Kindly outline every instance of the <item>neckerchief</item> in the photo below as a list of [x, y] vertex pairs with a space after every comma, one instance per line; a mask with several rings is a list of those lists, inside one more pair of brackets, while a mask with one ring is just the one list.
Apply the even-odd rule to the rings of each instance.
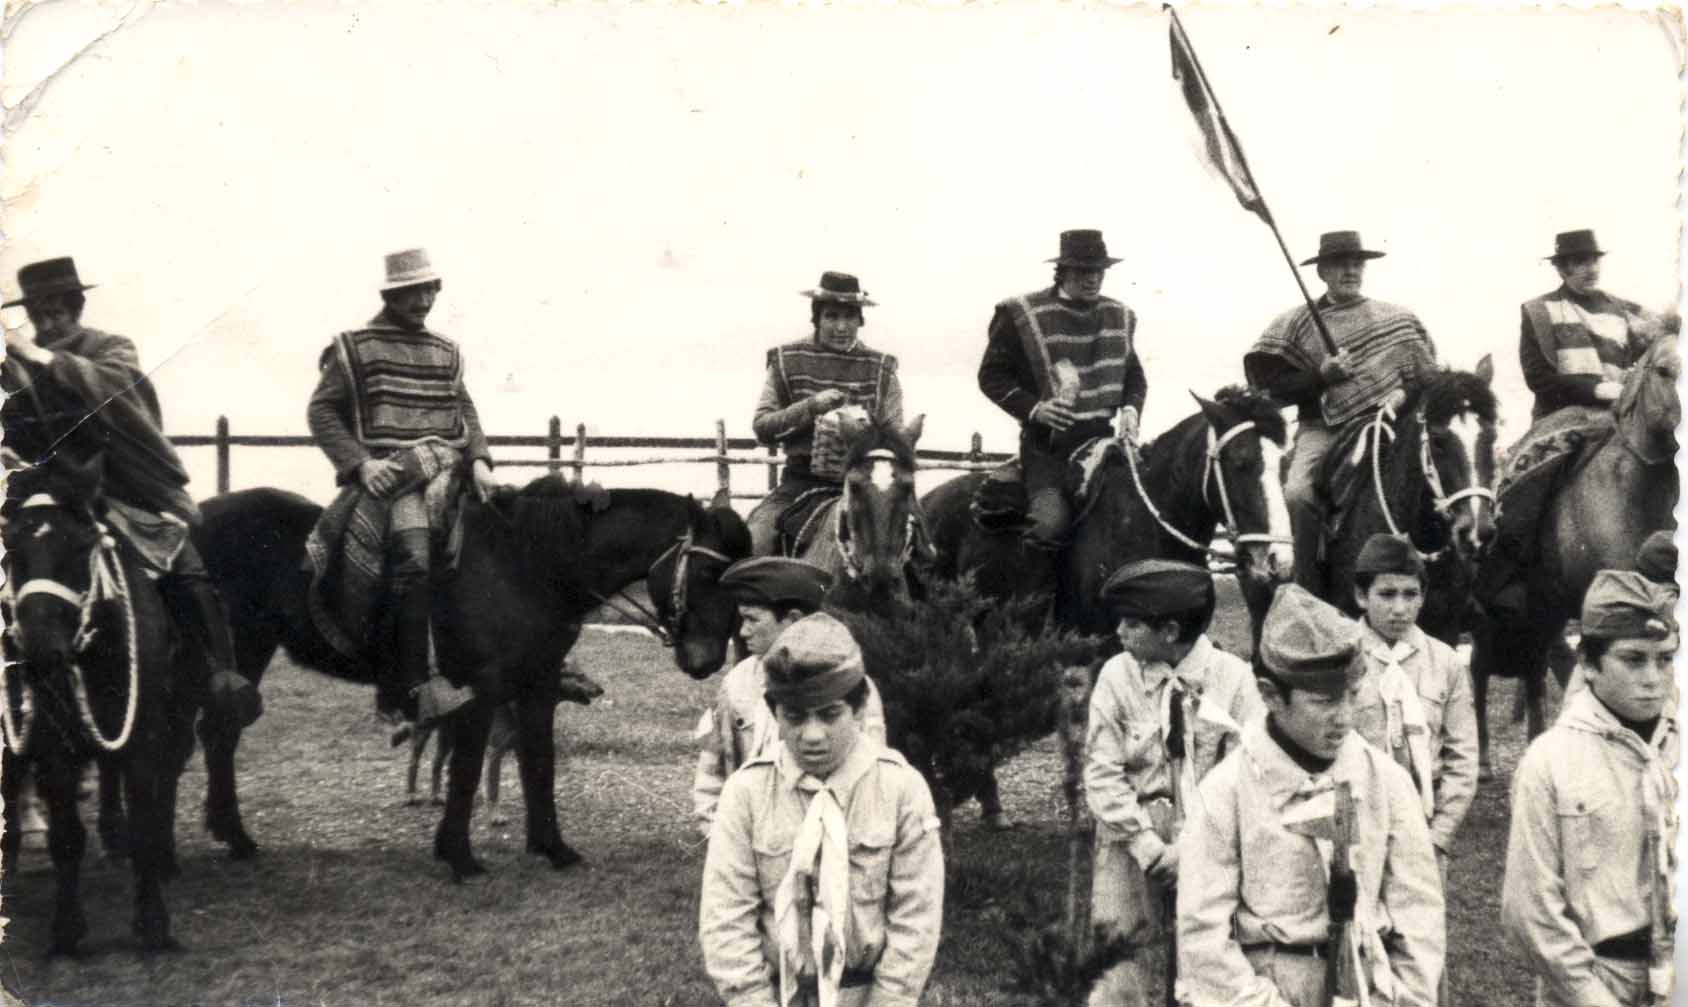
[[1418, 691], [1402, 665], [1416, 653], [1416, 648], [1404, 640], [1391, 645], [1369, 633], [1372, 637], [1367, 644], [1367, 655], [1383, 665], [1378, 680], [1378, 689], [1385, 708], [1387, 742], [1392, 756], [1404, 749], [1407, 753], [1412, 774], [1419, 791], [1422, 806], [1427, 822], [1434, 814], [1433, 765], [1430, 758], [1428, 726]]
[[797, 782], [799, 791], [810, 795], [806, 815], [794, 841], [791, 863], [776, 892], [774, 906], [780, 958], [780, 1005], [790, 1007], [797, 994], [802, 977], [813, 976], [816, 980], [820, 1007], [835, 1007], [846, 961], [846, 920], [849, 909], [849, 849], [847, 821], [841, 804], [824, 782], [806, 773]]

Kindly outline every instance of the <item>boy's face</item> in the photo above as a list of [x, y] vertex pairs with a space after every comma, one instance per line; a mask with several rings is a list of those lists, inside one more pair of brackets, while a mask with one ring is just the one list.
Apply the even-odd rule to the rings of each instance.
[[779, 704], [776, 709], [781, 739], [801, 769], [806, 773], [824, 779], [840, 766], [857, 740], [860, 728], [859, 714], [841, 699], [820, 706], [804, 709]]
[[1370, 586], [1363, 591], [1356, 586], [1356, 602], [1363, 612], [1367, 624], [1380, 636], [1392, 644], [1398, 642], [1415, 624], [1424, 602], [1423, 587], [1418, 577], [1410, 574], [1384, 573], [1376, 575]]
[[1292, 740], [1314, 756], [1325, 759], [1333, 759], [1355, 724], [1355, 699], [1360, 683], [1327, 691], [1300, 688], [1290, 689], [1287, 701], [1274, 684], [1263, 680], [1259, 683], [1261, 696], [1275, 723]]
[[1667, 639], [1627, 638], [1614, 640], [1599, 660], [1592, 665], [1584, 664], [1585, 677], [1591, 690], [1611, 710], [1627, 720], [1646, 721], [1659, 716], [1664, 704], [1671, 698], [1674, 659], [1678, 645], [1678, 634], [1672, 633]]
[[1172, 663], [1172, 642], [1178, 632], [1174, 623], [1162, 622], [1159, 627], [1144, 619], [1128, 615], [1121, 618], [1116, 631], [1119, 640], [1126, 651], [1141, 665], [1156, 662]]
[[741, 634], [750, 653], [755, 656], [763, 656], [787, 626], [801, 617], [791, 613], [784, 619], [777, 619], [773, 609], [763, 605], [740, 603], [738, 608], [741, 619]]

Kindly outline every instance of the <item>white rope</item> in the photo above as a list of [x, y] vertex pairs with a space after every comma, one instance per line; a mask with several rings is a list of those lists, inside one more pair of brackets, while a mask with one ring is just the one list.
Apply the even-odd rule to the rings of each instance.
[[[1230, 559], [1230, 555], [1214, 548], [1209, 544], [1198, 543], [1165, 520], [1146, 492], [1139, 475], [1136, 458], [1137, 444], [1133, 441], [1126, 443], [1124, 452], [1135, 490], [1149, 513], [1164, 531], [1189, 548], [1201, 552], [1206, 555]], [[1205, 477], [1202, 490], [1205, 499]]]
[[17, 755], [23, 756], [34, 718], [33, 691], [26, 682], [20, 682], [21, 695], [20, 708], [15, 714], [12, 707], [9, 674], [16, 662], [8, 661], [0, 662], [0, 733], [7, 748]]
[[114, 540], [102, 526], [101, 543], [90, 555], [90, 585], [74, 644], [74, 650], [78, 657], [93, 643], [96, 632], [92, 624], [94, 606], [101, 600], [117, 601], [124, 615], [125, 642], [128, 670], [128, 693], [122, 725], [116, 737], [110, 739], [102, 733], [89, 703], [81, 660], [73, 660], [71, 668], [72, 691], [89, 736], [103, 751], [114, 752], [124, 747], [130, 738], [137, 717], [139, 693], [139, 656], [135, 613], [126, 574]]

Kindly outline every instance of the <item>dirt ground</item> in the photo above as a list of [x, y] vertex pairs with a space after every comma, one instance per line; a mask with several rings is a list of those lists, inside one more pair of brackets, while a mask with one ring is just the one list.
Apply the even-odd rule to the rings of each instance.
[[[560, 760], [557, 796], [565, 837], [588, 857], [587, 866], [558, 873], [525, 852], [514, 759], [502, 777], [513, 825], [493, 826], [479, 807], [472, 836], [491, 876], [456, 886], [430, 852], [438, 808], [406, 805], [403, 780], [408, 748], [390, 748], [370, 691], [304, 672], [280, 659], [264, 680], [267, 714], [247, 735], [238, 764], [246, 821], [263, 850], [256, 862], [234, 863], [199, 827], [204, 775], [197, 759], [183, 780], [178, 832], [182, 875], [166, 892], [183, 952], [142, 957], [129, 937], [130, 882], [126, 867], [91, 850], [85, 862], [85, 899], [92, 934], [77, 959], [44, 959], [53, 877], [45, 852], [28, 849], [0, 908], [10, 919], [0, 957], [0, 986], [32, 1006], [159, 1007], [182, 1005], [650, 1005], [704, 1007], [718, 1003], [701, 967], [695, 936], [696, 885], [705, 851], [689, 820], [688, 792], [694, 755], [690, 731], [715, 682], [694, 683], [674, 669], [665, 651], [643, 636], [588, 632], [574, 658], [608, 690], [591, 708], [565, 707], [558, 717]], [[958, 811], [942, 946], [926, 1004], [1030, 1004], [1012, 991], [1007, 921], [1028, 909], [1052, 921], [1060, 912], [1068, 875], [1056, 748], [1051, 739], [1003, 768], [1006, 810], [1021, 824], [1007, 833], [982, 830], [972, 805]], [[1507, 821], [1507, 775], [1522, 751], [1522, 727], [1505, 723], [1513, 691], [1508, 681], [1494, 691], [1498, 778], [1484, 783], [1457, 845], [1450, 884], [1449, 938], [1456, 1003], [1505, 1007], [1530, 1003], [1531, 981], [1498, 932], [1497, 908]], [[1233, 611], [1214, 630], [1222, 641], [1247, 646]]]

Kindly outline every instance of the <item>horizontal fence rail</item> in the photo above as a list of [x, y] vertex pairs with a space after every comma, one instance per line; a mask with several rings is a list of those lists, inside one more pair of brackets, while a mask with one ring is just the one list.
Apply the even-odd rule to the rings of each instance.
[[[759, 499], [777, 485], [782, 458], [776, 448], [762, 446], [752, 438], [727, 438], [724, 420], [715, 421], [715, 437], [623, 436], [587, 436], [585, 424], [578, 424], [572, 437], [563, 437], [561, 418], [551, 417], [545, 435], [490, 435], [486, 438], [490, 448], [544, 448], [546, 457], [493, 459], [498, 467], [542, 467], [556, 473], [568, 468], [577, 481], [584, 479], [586, 469], [681, 464], [715, 464], [718, 487], [735, 499]], [[174, 435], [169, 439], [179, 447], [210, 447], [215, 450], [217, 493], [230, 492], [233, 448], [296, 448], [316, 446], [315, 438], [302, 435], [233, 435], [226, 415], [218, 418], [213, 435]], [[983, 452], [981, 435], [974, 432], [969, 450], [917, 449], [917, 465], [920, 470], [963, 471], [988, 471], [1013, 455]], [[748, 465], [766, 468], [766, 490], [760, 493], [732, 493], [731, 467]], [[665, 452], [702, 451], [698, 454], [665, 454], [627, 459], [588, 458], [588, 449], [648, 449]]]

